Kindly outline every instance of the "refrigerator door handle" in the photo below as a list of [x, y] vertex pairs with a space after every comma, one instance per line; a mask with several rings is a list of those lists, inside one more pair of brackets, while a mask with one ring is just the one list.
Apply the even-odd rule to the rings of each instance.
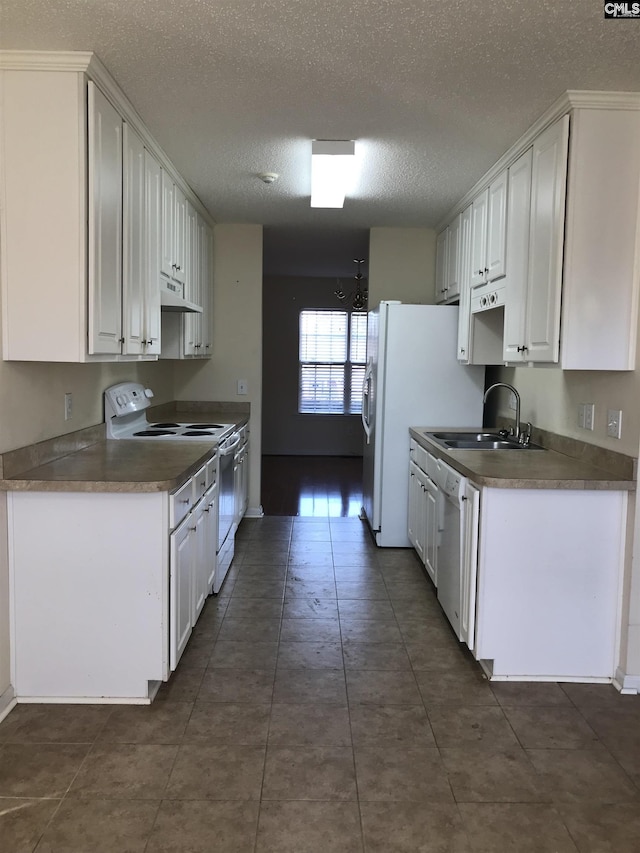
[[361, 414], [362, 422], [366, 438], [366, 443], [369, 444], [371, 435], [370, 418], [370, 412], [369, 408], [370, 400], [370, 388], [372, 369], [371, 361], [369, 361], [366, 368], [363, 384], [362, 395], [362, 401]]

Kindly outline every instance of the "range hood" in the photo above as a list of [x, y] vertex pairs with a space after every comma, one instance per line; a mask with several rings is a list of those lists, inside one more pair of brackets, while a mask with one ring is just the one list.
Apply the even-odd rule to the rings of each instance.
[[184, 285], [161, 277], [160, 282], [160, 294], [161, 310], [168, 312], [197, 313], [202, 313], [202, 307], [184, 298]]

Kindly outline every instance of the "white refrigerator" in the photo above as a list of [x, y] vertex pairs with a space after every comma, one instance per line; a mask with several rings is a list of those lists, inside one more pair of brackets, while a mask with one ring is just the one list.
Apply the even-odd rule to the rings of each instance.
[[412, 547], [407, 535], [408, 508], [409, 426], [444, 427], [479, 427], [483, 422], [484, 367], [462, 365], [457, 360], [458, 306], [415, 305], [383, 300], [379, 306], [368, 313], [367, 336], [367, 364], [364, 381], [362, 416], [364, 431], [363, 474], [363, 514], [370, 526], [379, 547]]

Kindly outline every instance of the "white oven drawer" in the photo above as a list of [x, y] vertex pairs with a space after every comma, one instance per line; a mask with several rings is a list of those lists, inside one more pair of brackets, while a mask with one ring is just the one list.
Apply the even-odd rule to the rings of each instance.
[[189, 478], [179, 489], [172, 493], [169, 498], [170, 529], [174, 529], [188, 513], [193, 505], [193, 478]]

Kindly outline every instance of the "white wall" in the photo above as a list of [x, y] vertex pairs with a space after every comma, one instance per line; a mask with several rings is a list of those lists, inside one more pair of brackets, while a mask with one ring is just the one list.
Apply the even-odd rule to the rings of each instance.
[[[251, 451], [249, 475], [249, 508], [255, 511], [260, 505], [261, 434], [262, 402], [262, 225], [228, 225], [215, 225], [214, 239], [213, 354], [211, 360], [199, 362], [176, 362], [174, 372], [176, 400], [224, 401], [251, 402]], [[237, 394], [237, 379], [248, 381], [248, 394], [242, 396]]]
[[375, 227], [370, 230], [369, 255], [369, 306], [373, 308], [382, 300], [399, 300], [406, 303], [423, 304], [433, 304], [435, 288], [435, 267], [436, 233], [433, 229], [421, 228], [403, 228]]

